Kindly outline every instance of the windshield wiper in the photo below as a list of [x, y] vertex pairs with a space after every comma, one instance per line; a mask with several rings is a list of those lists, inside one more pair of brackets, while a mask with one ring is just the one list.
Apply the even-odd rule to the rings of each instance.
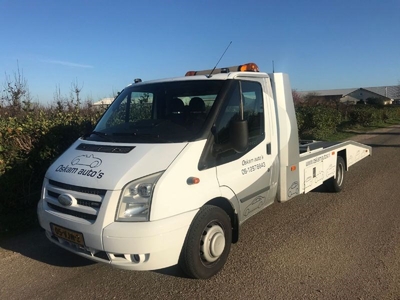
[[90, 132], [87, 136], [93, 135], [92, 134], [100, 137], [106, 140], [110, 141], [114, 141], [108, 134], [101, 132], [97, 131], [94, 131]]

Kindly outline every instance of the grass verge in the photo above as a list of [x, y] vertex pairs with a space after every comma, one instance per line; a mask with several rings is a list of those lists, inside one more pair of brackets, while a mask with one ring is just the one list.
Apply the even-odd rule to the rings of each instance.
[[340, 141], [348, 139], [358, 134], [362, 134], [368, 132], [374, 131], [379, 129], [391, 127], [391, 126], [400, 124], [400, 119], [395, 119], [397, 120], [392, 120], [385, 122], [381, 122], [372, 124], [369, 126], [353, 126], [345, 124], [342, 126], [338, 128], [337, 132], [331, 134], [327, 136], [325, 140], [330, 141]]

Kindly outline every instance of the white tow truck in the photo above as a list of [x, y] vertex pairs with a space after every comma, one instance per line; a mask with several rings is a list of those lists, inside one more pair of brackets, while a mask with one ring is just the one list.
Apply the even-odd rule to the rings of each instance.
[[63, 248], [87, 258], [120, 268], [134, 270], [153, 270], [179, 264], [189, 277], [205, 279], [211, 277], [222, 269], [230, 251], [231, 244], [238, 241], [240, 224], [276, 201], [284, 202], [324, 184], [328, 191], [339, 192], [343, 187], [345, 171], [352, 165], [371, 154], [371, 147], [353, 141], [339, 142], [299, 142], [296, 118], [289, 77], [282, 73], [263, 74], [254, 63], [239, 66], [194, 72], [189, 72], [183, 77], [144, 82], [139, 79], [123, 90], [100, 119], [92, 132], [80, 138], [51, 165], [46, 174], [38, 207], [38, 218], [49, 240]]

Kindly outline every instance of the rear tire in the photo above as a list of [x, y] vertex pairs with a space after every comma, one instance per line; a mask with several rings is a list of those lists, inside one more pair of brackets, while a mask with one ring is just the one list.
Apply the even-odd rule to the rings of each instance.
[[324, 183], [326, 187], [329, 192], [337, 192], [335, 193], [342, 191], [343, 187], [344, 187], [345, 171], [345, 163], [344, 159], [340, 156], [337, 157], [336, 178], [333, 177], [329, 179]]
[[204, 205], [199, 211], [195, 217], [190, 227], [183, 246], [180, 259], [179, 264], [183, 271], [190, 277], [198, 279], [208, 279], [220, 271], [223, 267], [229, 254], [232, 240], [232, 229], [231, 220], [224, 210], [218, 207], [210, 205]]

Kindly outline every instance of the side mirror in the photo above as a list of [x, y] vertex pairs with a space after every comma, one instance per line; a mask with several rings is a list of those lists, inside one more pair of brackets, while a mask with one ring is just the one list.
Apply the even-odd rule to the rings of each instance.
[[249, 137], [248, 136], [248, 124], [247, 120], [240, 120], [236, 121], [232, 121], [229, 127], [230, 133], [231, 145], [233, 149], [234, 150], [239, 153], [241, 153], [247, 150]]

